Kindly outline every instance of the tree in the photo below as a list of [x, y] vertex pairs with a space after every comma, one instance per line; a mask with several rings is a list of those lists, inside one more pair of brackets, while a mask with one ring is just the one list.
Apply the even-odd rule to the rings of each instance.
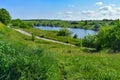
[[99, 49], [108, 48], [115, 52], [119, 52], [120, 50], [120, 25], [119, 24], [114, 26], [109, 27], [105, 27], [101, 28], [97, 36], [98, 40], [97, 38], [97, 46], [99, 46]]
[[82, 43], [84, 47], [89, 47], [94, 48], [95, 47], [96, 35], [87, 34], [89, 35], [85, 36], [82, 40]]
[[95, 24], [94, 26], [94, 30], [97, 31], [99, 30], [100, 26], [100, 24]]
[[72, 33], [67, 29], [65, 28], [60, 30], [59, 30], [57, 34], [57, 36], [68, 36]]
[[111, 25], [118, 25], [119, 24], [120, 26], [120, 20], [119, 19], [115, 19], [117, 20], [111, 22]]
[[19, 19], [14, 19], [16, 20], [12, 20], [12, 26], [14, 26], [19, 27], [22, 23], [23, 22]]
[[78, 38], [78, 35], [76, 34], [72, 37], [74, 38]]
[[14, 19], [16, 20], [12, 20], [12, 26], [14, 27], [27, 28], [32, 28], [33, 26], [34, 25], [30, 23], [26, 23], [19, 19]]
[[6, 9], [2, 8], [0, 10], [0, 21], [4, 24], [6, 25], [10, 23], [11, 19], [11, 17], [9, 13]]
[[88, 24], [88, 21], [86, 19], [84, 22], [84, 26]]

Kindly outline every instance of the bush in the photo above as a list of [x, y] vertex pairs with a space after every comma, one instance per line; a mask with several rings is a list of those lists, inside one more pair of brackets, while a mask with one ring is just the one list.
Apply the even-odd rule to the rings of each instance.
[[68, 29], [64, 28], [64, 29], [59, 30], [57, 34], [57, 36], [70, 36], [71, 34], [71, 33]]
[[72, 37], [74, 38], [78, 38], [78, 35], [76, 34]]
[[0, 20], [3, 24], [8, 25], [10, 23], [11, 19], [11, 17], [9, 13], [6, 9], [2, 8], [0, 10]]
[[97, 44], [99, 45], [97, 45], [100, 49], [107, 48], [108, 48], [114, 51], [115, 52], [119, 52], [120, 50], [120, 24], [117, 24], [119, 25], [109, 27], [105, 27], [101, 28], [98, 34], [97, 39], [98, 37]]
[[76, 44], [76, 46], [82, 47], [83, 45], [82, 44], [83, 42], [81, 38]]
[[23, 22], [19, 19], [15, 19], [17, 20], [13, 20], [11, 21], [12, 25], [12, 26], [19, 27], [22, 23]]
[[96, 35], [93, 35], [93, 36], [89, 34], [87, 35], [89, 36], [85, 36], [82, 40], [82, 43], [84, 47], [88, 47], [93, 48], [95, 47]]
[[35, 35], [36, 34], [32, 33], [32, 37], [31, 40], [34, 41], [35, 41]]
[[26, 23], [20, 20], [21, 19], [15, 19], [17, 20], [12, 20], [12, 25], [13, 27], [26, 28], [32, 28], [34, 26], [32, 24], [28, 23]]
[[50, 54], [50, 52], [48, 53], [46, 52], [42, 49], [38, 48], [30, 47], [23, 45], [22, 45], [18, 47], [18, 42], [17, 44], [13, 44], [3, 41], [4, 42], [0, 42], [0, 80], [59, 80], [59, 70], [58, 63], [54, 55]]

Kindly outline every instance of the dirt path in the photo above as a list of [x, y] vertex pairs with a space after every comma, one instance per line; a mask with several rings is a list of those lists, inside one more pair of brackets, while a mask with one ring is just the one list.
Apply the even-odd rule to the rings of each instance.
[[[66, 43], [62, 42], [49, 39], [44, 38], [37, 36], [35, 37], [38, 39], [39, 39], [51, 42], [62, 44], [65, 45], [74, 46], [76, 46], [68, 43]], [[33, 36], [31, 34], [25, 31], [18, 29], [13, 29], [16, 31], [28, 36]]]

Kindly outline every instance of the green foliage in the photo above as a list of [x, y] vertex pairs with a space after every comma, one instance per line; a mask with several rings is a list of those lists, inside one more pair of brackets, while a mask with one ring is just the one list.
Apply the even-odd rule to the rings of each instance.
[[59, 77], [58, 76], [59, 73], [58, 68], [57, 61], [54, 56], [46, 52], [44, 52], [44, 50], [39, 48], [35, 48], [31, 47], [33, 48], [23, 45], [21, 45], [21, 47], [16, 46], [19, 44], [13, 44], [6, 42], [2, 41], [4, 42], [0, 42], [0, 64], [1, 62], [0, 67], [1, 71], [0, 72], [0, 79], [3, 80], [22, 80], [20, 79], [28, 80], [32, 79], [33, 80], [37, 79], [38, 80], [58, 80]]
[[74, 38], [78, 38], [78, 35], [76, 34], [72, 37]]
[[59, 30], [57, 34], [57, 36], [70, 36], [71, 33], [68, 29], [64, 28], [64, 29]]
[[118, 57], [117, 56], [117, 60], [115, 56], [105, 56], [104, 54], [100, 56], [101, 55], [95, 55], [91, 54], [93, 55], [89, 54], [91, 55], [87, 54], [88, 55], [83, 54], [85, 55], [73, 55], [69, 56], [71, 57], [67, 56], [63, 58], [62, 58], [64, 62], [61, 63], [60, 69], [62, 77], [62, 80], [65, 80], [63, 79], [68, 80], [118, 80], [120, 76], [118, 75], [120, 75], [119, 70], [119, 61], [117, 61]]
[[94, 30], [97, 31], [99, 31], [100, 25], [101, 24], [95, 24], [94, 26]]
[[89, 34], [83, 38], [82, 41], [83, 46], [86, 47], [94, 48], [95, 46], [95, 42], [97, 38], [96, 39], [96, 35], [93, 35], [93, 36]]
[[6, 9], [2, 8], [0, 10], [0, 21], [4, 24], [6, 25], [10, 23], [11, 19], [11, 17], [9, 13]]
[[15, 19], [17, 20], [12, 20], [12, 26], [18, 28], [32, 28], [34, 26], [32, 24], [28, 23], [26, 23], [20, 20], [21, 19]]
[[[32, 40], [26, 40], [31, 38], [16, 32], [17, 31], [11, 30], [10, 31], [12, 32], [5, 32], [9, 35], [1, 34], [1, 31], [0, 33], [0, 47], [1, 45], [0, 52], [0, 80], [119, 80], [120, 76], [120, 54], [116, 54], [108, 55], [110, 54], [105, 54], [105, 52], [95, 53], [97, 54], [92, 54], [84, 52], [78, 47], [71, 46], [67, 46], [59, 44], [48, 42], [40, 40], [41, 41], [37, 40], [34, 42], [30, 41]], [[35, 30], [36, 33], [41, 32], [39, 31]], [[40, 47], [44, 47], [43, 49]], [[78, 40], [81, 41], [82, 43], [82, 40]], [[34, 30], [35, 29], [31, 30], [34, 31]], [[49, 35], [51, 35], [50, 32]]]
[[34, 41], [35, 41], [35, 35], [36, 34], [32, 33], [32, 37], [31, 40]]
[[104, 48], [109, 48], [115, 52], [118, 51], [120, 51], [120, 25], [118, 24], [115, 26], [109, 27], [105, 27], [101, 28], [98, 34], [98, 41], [99, 47], [103, 49]]
[[112, 22], [111, 21], [111, 25], [116, 25], [120, 24], [120, 20], [118, 19], [116, 20]]
[[33, 24], [35, 26], [51, 26], [52, 28], [52, 26], [56, 27], [69, 28], [69, 27], [72, 28], [81, 28], [86, 29], [99, 30], [100, 27], [106, 25], [110, 25], [110, 23], [114, 20], [106, 20], [108, 21], [102, 20], [88, 20], [74, 21], [70, 21], [56, 20], [24, 20], [24, 22]]
[[13, 27], [14, 26], [19, 27], [22, 23], [23, 22], [19, 19], [15, 19], [17, 20], [12, 20], [11, 22]]
[[83, 47], [82, 43], [83, 45], [83, 42], [81, 38], [76, 44], [77, 47], [78, 45], [81, 49]]
[[4, 26], [0, 21], [0, 32], [4, 32]]
[[70, 43], [76, 45], [79, 41], [79, 39], [76, 39], [70, 36], [57, 36], [58, 32], [58, 31], [42, 30], [33, 28], [28, 28], [30, 29], [26, 28], [28, 29], [21, 29], [30, 33], [34, 33], [37, 37], [38, 36], [50, 39], [59, 41], [67, 43]]

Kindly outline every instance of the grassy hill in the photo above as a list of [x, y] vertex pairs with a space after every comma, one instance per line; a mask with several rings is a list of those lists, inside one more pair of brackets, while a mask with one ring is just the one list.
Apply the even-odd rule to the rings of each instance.
[[0, 31], [0, 70], [1, 68], [0, 75], [0, 80], [119, 80], [120, 78], [120, 62], [119, 64], [120, 58], [120, 54], [108, 54], [104, 52], [106, 51], [102, 51], [98, 53], [93, 53], [85, 51], [83, 51], [78, 47], [67, 46], [50, 42], [45, 41], [36, 39], [34, 42], [31, 39], [31, 37], [26, 36], [19, 33], [13, 30], [6, 27], [1, 23], [0, 24], [1, 29], [4, 29], [4, 33]]
[[5, 25], [0, 22], [0, 31], [4, 31], [4, 27]]

